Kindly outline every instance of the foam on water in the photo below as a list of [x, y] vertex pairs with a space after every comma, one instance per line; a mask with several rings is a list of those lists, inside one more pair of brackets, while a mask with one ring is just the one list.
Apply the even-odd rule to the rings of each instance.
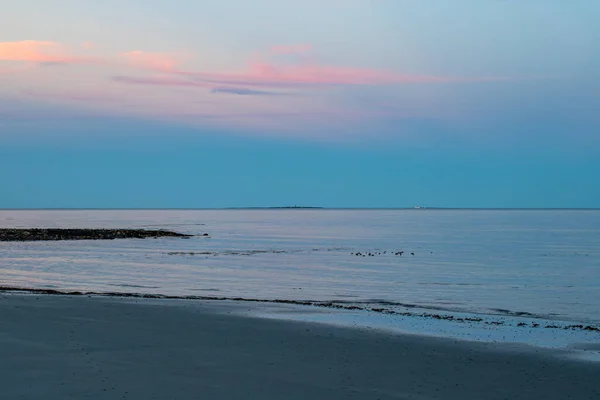
[[[308, 309], [300, 311], [289, 306], [283, 307], [278, 305], [253, 308], [240, 312], [243, 314], [261, 318], [278, 319], [323, 323], [332, 325], [374, 329], [385, 331], [482, 342], [524, 344], [536, 347], [561, 350], [560, 355], [588, 361], [600, 362], [600, 335], [596, 331], [572, 330], [561, 328], [567, 325], [551, 320], [511, 317], [498, 317], [475, 314], [458, 313], [448, 314], [442, 313], [441, 316], [450, 315], [457, 318], [482, 320], [477, 322], [450, 320], [442, 318], [432, 318], [419, 315], [405, 316], [360, 311]], [[545, 329], [546, 326], [552, 326], [557, 328]]]

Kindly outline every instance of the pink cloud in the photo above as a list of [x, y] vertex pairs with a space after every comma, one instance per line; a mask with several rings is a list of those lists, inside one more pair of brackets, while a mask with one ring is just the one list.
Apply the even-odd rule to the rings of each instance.
[[165, 71], [165, 72], [172, 71], [182, 62], [181, 58], [171, 54], [163, 53], [158, 53], [139, 51], [133, 51], [122, 53], [121, 56], [127, 59], [130, 64], [137, 67], [147, 69]]
[[277, 45], [271, 47], [271, 52], [277, 54], [301, 54], [311, 52], [313, 48], [311, 44], [297, 44], [295, 45]]
[[[311, 45], [274, 46], [259, 58], [236, 70], [219, 70], [197, 71], [184, 69], [181, 65], [184, 58], [175, 54], [134, 51], [114, 54], [105, 58], [86, 58], [73, 55], [62, 44], [40, 41], [0, 42], [0, 74], [3, 68], [36, 69], [37, 64], [52, 63], [59, 64], [101, 62], [112, 69], [121, 70], [120, 75], [111, 78], [114, 83], [153, 86], [155, 90], [141, 90], [116, 84], [106, 85], [107, 74], [110, 70], [97, 68], [68, 81], [68, 85], [79, 85], [90, 93], [70, 92], [65, 79], [50, 82], [54, 75], [72, 71], [44, 71], [19, 85], [33, 88], [47, 86], [56, 93], [27, 92], [27, 96], [63, 103], [83, 109], [99, 110], [119, 114], [138, 114], [154, 118], [180, 118], [178, 113], [209, 119], [222, 119], [224, 124], [271, 124], [278, 129], [298, 130], [300, 126], [331, 124], [338, 120], [345, 124], [351, 119], [360, 120], [420, 115], [436, 115], [440, 112], [437, 108], [422, 110], [417, 99], [397, 107], [386, 107], [373, 103], [372, 97], [364, 107], [351, 106], [352, 100], [338, 96], [299, 95], [304, 90], [319, 88], [325, 89], [337, 86], [424, 84], [497, 81], [512, 79], [496, 77], [453, 77], [418, 74], [405, 74], [383, 69], [328, 65], [303, 54], [312, 51]], [[77, 43], [80, 54], [94, 54], [93, 48]], [[206, 101], [207, 105], [199, 107], [191, 103], [198, 98]], [[251, 99], [232, 99], [225, 96], [258, 96]], [[137, 68], [139, 74], [131, 74], [132, 69], [126, 66]], [[106, 95], [94, 92], [94, 90], [106, 91]], [[202, 89], [185, 91], [177, 88]], [[124, 76], [126, 71], [133, 76]], [[2, 80], [13, 80], [11, 76]]]
[[454, 78], [400, 74], [383, 70], [314, 65], [285, 65], [277, 66], [270, 63], [263, 62], [253, 64], [249, 72], [248, 76], [255, 79], [267, 82], [281, 83], [288, 82], [293, 83], [322, 84], [368, 85], [394, 83], [426, 83], [433, 82], [437, 83], [442, 82], [454, 81]]
[[51, 49], [60, 46], [56, 43], [47, 41], [20, 41], [18, 42], [0, 42], [0, 60], [7, 61], [45, 61], [51, 56], [46, 53]]
[[[183, 70], [177, 67], [178, 60], [171, 55], [160, 53], [148, 53], [136, 51], [125, 54], [133, 65], [146, 69], [157, 71], [168, 75], [159, 77], [142, 77], [120, 76], [113, 77], [114, 81], [127, 84], [211, 89], [213, 93], [236, 95], [293, 95], [298, 93], [281, 93], [271, 89], [290, 89], [299, 90], [339, 86], [362, 85], [435, 84], [448, 83], [496, 81], [510, 79], [497, 77], [478, 77], [472, 78], [409, 74], [405, 74], [379, 69], [323, 65], [316, 62], [298, 59], [277, 63], [266, 60], [252, 62], [246, 69], [239, 72], [199, 72]], [[270, 51], [282, 54], [311, 50], [308, 44], [298, 46], [274, 46]]]
[[235, 73], [210, 73], [179, 71], [174, 71], [174, 73], [199, 81], [221, 84], [273, 87], [294, 87], [298, 88], [334, 85], [373, 85], [396, 84], [437, 83], [472, 82], [480, 82], [506, 80], [511, 78], [493, 77], [479, 77], [471, 78], [405, 74], [382, 70], [365, 68], [356, 68], [310, 64], [295, 65], [291, 64], [276, 65], [268, 62], [256, 62], [246, 71]]
[[[323, 65], [313, 60], [297, 60], [277, 64], [269, 60], [251, 62], [245, 70], [235, 73], [196, 72], [177, 69], [170, 69], [171, 73], [187, 77], [196, 82], [204, 82], [222, 85], [248, 86], [259, 87], [289, 87], [296, 88], [338, 85], [372, 85], [405, 84], [449, 83], [499, 81], [512, 79], [504, 77], [460, 77], [408, 74], [378, 69]], [[309, 44], [302, 44], [298, 45], [286, 45], [274, 46], [270, 49], [272, 54], [299, 54], [310, 52], [313, 47]]]
[[98, 61], [96, 59], [88, 57], [81, 57], [72, 55], [68, 53], [64, 45], [55, 42], [47, 41], [41, 41], [25, 40], [27, 41], [5, 42], [0, 42], [0, 61], [34, 62], [39, 63], [64, 64], [90, 63]]

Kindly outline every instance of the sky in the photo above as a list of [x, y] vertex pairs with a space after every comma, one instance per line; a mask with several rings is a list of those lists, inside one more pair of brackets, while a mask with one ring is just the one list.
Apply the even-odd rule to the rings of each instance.
[[597, 0], [261, 0], [179, 1], [139, 0], [19, 0], [0, 3], [0, 208], [206, 208], [278, 206], [365, 207], [600, 208], [600, 27], [597, 23], [600, 5]]

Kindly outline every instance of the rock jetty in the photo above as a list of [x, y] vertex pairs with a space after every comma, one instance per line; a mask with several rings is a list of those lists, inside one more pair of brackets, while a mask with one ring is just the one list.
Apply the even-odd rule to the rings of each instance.
[[188, 238], [194, 236], [165, 230], [124, 229], [47, 229], [33, 228], [31, 229], [0, 229], [0, 242], [5, 241], [48, 241], [71, 240], [107, 240], [132, 238], [141, 239], [148, 238], [171, 237]]

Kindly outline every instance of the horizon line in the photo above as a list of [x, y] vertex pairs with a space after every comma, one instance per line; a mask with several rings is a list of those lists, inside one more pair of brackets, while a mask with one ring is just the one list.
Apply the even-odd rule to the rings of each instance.
[[104, 207], [56, 207], [22, 208], [0, 208], [0, 211], [171, 211], [200, 211], [204, 210], [208, 211], [227, 210], [413, 210], [417, 211], [428, 210], [482, 210], [497, 211], [508, 210], [520, 210], [524, 211], [531, 210], [550, 211], [557, 210], [571, 211], [582, 210], [595, 211], [600, 210], [600, 207], [422, 207], [334, 207], [301, 206], [260, 206], [256, 207], [201, 207], [197, 208], [181, 207], [167, 207], [163, 208], [141, 207], [126, 207], [122, 208]]

